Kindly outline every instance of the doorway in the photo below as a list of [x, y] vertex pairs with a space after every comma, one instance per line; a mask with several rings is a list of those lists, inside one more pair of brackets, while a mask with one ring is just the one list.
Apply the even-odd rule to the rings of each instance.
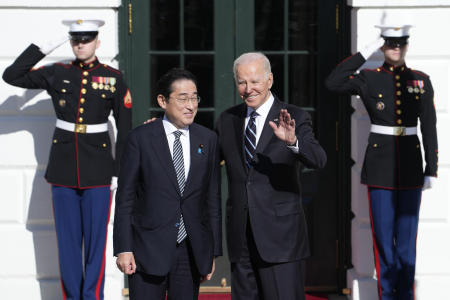
[[[133, 122], [135, 126], [154, 116], [160, 116], [162, 112], [155, 100], [155, 85], [158, 78], [172, 67], [185, 67], [198, 77], [198, 90], [202, 101], [195, 121], [212, 129], [217, 118], [223, 110], [241, 102], [235, 90], [232, 69], [234, 59], [246, 51], [260, 51], [267, 55], [271, 62], [274, 79], [272, 90], [281, 100], [300, 106], [311, 114], [316, 135], [328, 155], [327, 167], [319, 172], [303, 170], [304, 205], [307, 218], [311, 250], [311, 258], [307, 260], [306, 275], [306, 285], [308, 291], [339, 292], [346, 286], [346, 269], [350, 267], [350, 168], [349, 139], [345, 138], [349, 129], [349, 103], [343, 99], [339, 100], [324, 88], [324, 80], [339, 59], [348, 49], [347, 33], [348, 15], [344, 0], [227, 0], [156, 0], [144, 1], [124, 0], [120, 12], [120, 64], [133, 95]], [[217, 262], [215, 275], [208, 285], [219, 287], [230, 283], [229, 267], [226, 255]], [[226, 200], [226, 176], [223, 172], [223, 199]]]

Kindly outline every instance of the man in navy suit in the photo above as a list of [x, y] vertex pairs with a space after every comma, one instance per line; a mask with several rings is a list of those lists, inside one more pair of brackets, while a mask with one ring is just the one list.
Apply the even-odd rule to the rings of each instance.
[[209, 280], [213, 274], [215, 257], [222, 255], [221, 230], [220, 173], [218, 139], [214, 132], [193, 122], [200, 102], [194, 75], [184, 69], [172, 69], [159, 80], [157, 88], [157, 102], [165, 111], [164, 117], [136, 128], [129, 135], [121, 165], [116, 202], [114, 229], [114, 253], [117, 257], [117, 265], [120, 270], [129, 276], [130, 299], [134, 300], [145, 299], [164, 299], [167, 290], [169, 299], [181, 300], [197, 299], [201, 280]]
[[303, 259], [309, 255], [306, 224], [301, 200], [300, 169], [302, 165], [312, 168], [322, 168], [326, 162], [326, 154], [314, 137], [310, 115], [298, 107], [281, 102], [270, 91], [273, 81], [269, 59], [261, 53], [245, 53], [235, 60], [234, 72], [237, 89], [244, 102], [223, 112], [217, 122], [221, 152], [226, 163], [229, 194], [226, 209], [227, 242], [231, 264], [231, 284], [233, 300], [291, 300], [304, 299], [303, 276], [302, 271]]

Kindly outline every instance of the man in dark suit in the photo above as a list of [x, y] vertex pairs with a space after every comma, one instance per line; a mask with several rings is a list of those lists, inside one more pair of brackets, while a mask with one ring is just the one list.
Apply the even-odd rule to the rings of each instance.
[[221, 233], [220, 174], [218, 140], [214, 132], [200, 125], [193, 123], [200, 99], [197, 92], [195, 76], [189, 72], [181, 69], [172, 69], [159, 80], [157, 102], [165, 111], [164, 117], [134, 129], [128, 137], [119, 176], [119, 185], [117, 195], [114, 228], [114, 253], [117, 257], [117, 267], [129, 277], [130, 298], [134, 300], [141, 299], [164, 299], [167, 290], [169, 299], [197, 299], [201, 279], [210, 279], [214, 270], [214, 259], [222, 254]]
[[310, 168], [322, 168], [326, 161], [326, 154], [314, 137], [310, 117], [306, 112], [295, 106], [283, 103], [270, 93], [273, 80], [269, 60], [262, 53], [246, 53], [235, 60], [234, 71], [238, 92], [245, 103], [232, 107], [221, 114], [217, 124], [221, 152], [226, 163], [229, 189], [226, 217], [227, 237], [232, 279], [232, 299], [257, 300], [255, 299], [276, 300], [304, 299], [303, 259], [309, 255], [306, 224], [301, 199], [301, 190], [299, 178], [301, 165], [305, 165]]

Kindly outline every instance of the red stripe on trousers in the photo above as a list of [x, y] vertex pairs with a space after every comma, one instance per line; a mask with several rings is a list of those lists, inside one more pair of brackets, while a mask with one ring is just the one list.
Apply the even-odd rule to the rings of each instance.
[[377, 279], [377, 283], [379, 295], [379, 299], [381, 300], [381, 290], [380, 275], [380, 271], [379, 254], [377, 245], [375, 237], [373, 221], [371, 206], [371, 203], [370, 190], [368, 186], [368, 193], [369, 211], [371, 223], [371, 226], [373, 242], [374, 255]]
[[104, 246], [102, 263], [99, 276], [97, 283], [96, 290], [96, 299], [98, 300], [101, 298], [99, 298], [101, 283], [104, 276], [105, 266], [106, 246], [107, 242], [108, 226], [110, 218], [111, 207], [112, 201], [112, 193], [110, 190], [110, 199], [109, 204], [108, 215], [106, 225], [106, 230]]

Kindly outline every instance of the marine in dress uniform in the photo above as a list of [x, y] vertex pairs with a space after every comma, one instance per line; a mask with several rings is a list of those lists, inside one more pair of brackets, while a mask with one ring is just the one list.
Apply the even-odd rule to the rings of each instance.
[[[407, 50], [410, 25], [402, 26], [379, 26], [382, 38], [339, 64], [327, 78], [326, 85], [332, 91], [359, 95], [365, 106], [371, 121], [371, 127], [360, 181], [368, 186], [370, 214], [372, 227], [375, 264], [377, 272], [379, 299], [413, 299], [418, 219], [422, 188], [429, 187], [437, 175], [438, 155], [438, 147], [436, 129], [436, 117], [433, 88], [429, 76], [421, 72], [407, 67], [403, 61]], [[375, 69], [365, 69], [357, 71], [374, 51], [378, 50], [381, 46], [385, 56], [385, 64]], [[419, 119], [422, 137], [426, 165], [423, 169], [421, 147], [417, 134], [417, 123]]]
[[[71, 28], [69, 32], [72, 46], [76, 59], [69, 63], [57, 63], [36, 69], [31, 69], [51, 51], [69, 39], [69, 36], [41, 46], [31, 44], [5, 71], [2, 78], [9, 84], [20, 87], [34, 89], [45, 89], [51, 96], [57, 119], [45, 178], [52, 186], [53, 207], [58, 244], [61, 280], [64, 299], [103, 299], [106, 241], [111, 202], [111, 192], [116, 186], [119, 162], [125, 137], [131, 128], [131, 95], [123, 79], [120, 71], [99, 62], [95, 55], [95, 51], [98, 46], [98, 28], [105, 23], [100, 20], [62, 21]], [[107, 123], [112, 111], [117, 128], [116, 159], [112, 157], [110, 140]]]

